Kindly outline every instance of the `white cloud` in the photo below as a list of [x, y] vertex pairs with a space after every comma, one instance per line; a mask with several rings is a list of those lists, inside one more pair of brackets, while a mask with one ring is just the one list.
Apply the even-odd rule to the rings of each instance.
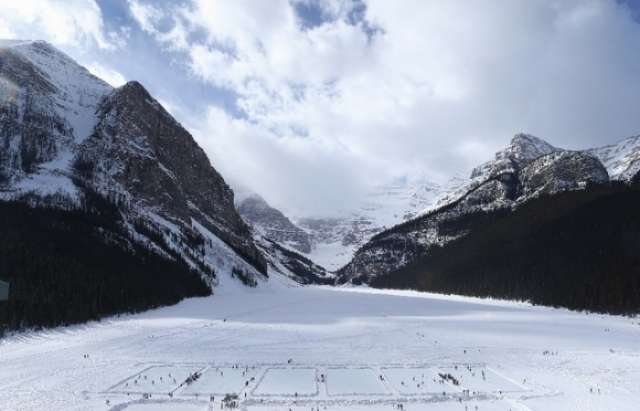
[[200, 122], [200, 139], [224, 175], [256, 189], [276, 204], [294, 204], [299, 209], [319, 207], [330, 208], [343, 201], [345, 190], [417, 170], [438, 180], [483, 161], [518, 131], [533, 132], [557, 145], [575, 148], [605, 143], [640, 131], [636, 100], [640, 92], [640, 27], [631, 17], [629, 10], [615, 0], [554, 0], [531, 2], [481, 0], [470, 4], [466, 1], [408, 0], [398, 2], [367, 0], [362, 20], [351, 16], [361, 3], [354, 0], [299, 0], [323, 9], [324, 23], [304, 26], [289, 0], [275, 0], [267, 2], [194, 0], [164, 9], [148, 1], [130, 0], [131, 10], [143, 29], [174, 52], [181, 53], [194, 74], [203, 81], [231, 92], [242, 115], [236, 119], [214, 107]]
[[[222, 171], [224, 176], [230, 181], [248, 185], [251, 189], [266, 193], [273, 203], [285, 210], [298, 213], [302, 210], [315, 213], [327, 213], [336, 209], [335, 204], [342, 204], [346, 205], [359, 199], [362, 182], [357, 180], [359, 176], [351, 172], [353, 155], [337, 146], [327, 146], [327, 142], [322, 140], [303, 140], [293, 137], [284, 137], [273, 139], [272, 133], [245, 120], [234, 118], [224, 111], [215, 107], [209, 107], [206, 117], [197, 129], [191, 128], [195, 138], [210, 156], [215, 168]], [[292, 190], [300, 195], [291, 196]], [[270, 158], [269, 162], [265, 164], [264, 158]], [[340, 185], [335, 185], [335, 181], [340, 181]], [[287, 173], [287, 169], [296, 171]]]
[[[299, 210], [329, 210], [350, 201], [364, 186], [407, 173], [422, 173], [439, 180], [485, 160], [517, 131], [532, 132], [560, 146], [575, 148], [607, 143], [638, 131], [637, 98], [640, 93], [640, 27], [623, 4], [615, 0], [545, 0], [533, 2], [479, 0], [470, 5], [466, 0], [403, 0], [395, 3], [385, 0], [186, 0], [179, 2], [128, 0], [130, 15], [139, 25], [132, 35], [146, 37], [121, 60], [115, 52], [124, 46], [127, 31], [110, 32], [107, 28], [122, 23], [105, 21], [111, 3], [104, 1], [105, 18], [95, 0], [0, 0], [0, 37], [46, 39], [88, 63], [93, 72], [116, 86], [125, 81], [120, 71], [146, 83], [155, 94], [172, 103], [170, 110], [191, 127], [223, 176], [258, 190], [274, 204]], [[167, 59], [167, 68], [156, 72], [145, 71], [146, 57], [159, 62], [158, 51], [147, 46], [154, 40]], [[318, 14], [310, 24], [295, 11], [301, 4]], [[189, 69], [191, 78], [171, 78], [167, 73], [180, 77], [183, 66]]]
[[184, 49], [188, 47], [187, 32], [179, 15], [174, 15], [171, 29], [163, 31], [157, 28], [163, 20], [168, 18], [167, 14], [161, 9], [151, 4], [147, 4], [134, 0], [129, 0], [130, 11], [133, 17], [144, 31], [153, 36], [160, 42], [167, 46], [177, 49]]
[[155, 7], [151, 4], [144, 4], [137, 1], [130, 0], [129, 3], [131, 13], [143, 30], [149, 33], [154, 34], [158, 32], [155, 27], [163, 16], [163, 12]]
[[122, 74], [117, 71], [110, 68], [104, 66], [98, 63], [94, 62], [86, 66], [89, 71], [96, 76], [101, 79], [105, 81], [114, 87], [120, 87], [126, 83], [126, 79]]
[[123, 45], [124, 38], [117, 33], [105, 31], [104, 25], [100, 8], [94, 0], [52, 0], [48, 1], [34, 0], [0, 0], [0, 10], [2, 10], [2, 21], [4, 28], [0, 30], [0, 34], [7, 37], [30, 39], [43, 39], [61, 46], [68, 46], [79, 47], [89, 43], [102, 49], [112, 49]]
[[7, 39], [14, 39], [16, 36], [14, 32], [10, 29], [9, 25], [5, 20], [0, 17], [0, 38]]

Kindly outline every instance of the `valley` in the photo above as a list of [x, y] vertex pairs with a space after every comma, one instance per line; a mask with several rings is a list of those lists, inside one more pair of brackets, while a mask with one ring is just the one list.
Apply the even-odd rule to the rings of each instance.
[[[524, 411], [635, 410], [640, 400], [640, 216], [640, 136], [631, 135], [612, 144], [614, 133], [587, 148], [563, 148], [530, 134], [518, 133], [491, 158], [472, 143], [469, 158], [476, 165], [466, 179], [428, 154], [403, 168], [396, 164], [347, 188], [354, 198], [328, 196], [336, 184], [325, 184], [326, 193], [315, 192], [324, 176], [311, 173], [298, 192], [283, 184], [281, 194], [244, 174], [261, 161], [242, 161], [234, 150], [214, 153], [250, 111], [203, 139], [199, 127], [186, 128], [173, 115], [172, 105], [134, 79], [114, 88], [52, 44], [39, 40], [0, 40], [0, 278], [4, 287], [0, 309], [0, 410], [209, 411], [234, 408], [248, 411], [357, 410]], [[287, 206], [284, 193], [322, 198], [318, 206]], [[238, 178], [257, 187], [237, 187], [226, 180], [228, 172]], [[299, 141], [314, 140], [304, 129], [284, 127], [302, 134]], [[421, 127], [416, 137], [429, 138], [430, 128]], [[239, 166], [229, 171], [227, 155]], [[271, 165], [287, 165], [275, 156]], [[238, 115], [249, 107], [237, 103]]]

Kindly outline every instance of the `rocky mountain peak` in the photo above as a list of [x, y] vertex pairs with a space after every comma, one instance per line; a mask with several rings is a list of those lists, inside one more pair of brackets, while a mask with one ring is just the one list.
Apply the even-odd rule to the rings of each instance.
[[78, 144], [87, 138], [96, 124], [96, 110], [103, 98], [114, 90], [108, 84], [92, 75], [89, 71], [49, 44], [41, 41], [0, 41], [0, 119], [4, 127], [0, 131], [0, 146], [5, 147], [0, 152], [0, 190], [2, 197], [20, 195], [25, 192], [37, 192], [51, 194], [62, 191], [73, 198], [77, 192], [68, 179], [71, 160]]
[[525, 134], [516, 134], [509, 146], [496, 153], [495, 159], [476, 167], [467, 182], [456, 182], [452, 189], [439, 199], [436, 206], [428, 210], [416, 219], [396, 226], [375, 236], [357, 252], [352, 261], [338, 273], [338, 281], [366, 281], [404, 267], [429, 252], [431, 247], [444, 245], [469, 233], [468, 221], [479, 221], [488, 213], [510, 213], [529, 201], [542, 196], [551, 196], [562, 192], [588, 189], [592, 185], [603, 185], [609, 182], [608, 168], [623, 175], [636, 175], [640, 164], [640, 139], [630, 138], [616, 145], [588, 151], [574, 151], [559, 149], [539, 138]]
[[154, 99], [146, 88], [138, 81], [133, 80], [127, 82], [121, 86], [114, 89], [110, 96], [107, 97], [112, 100], [119, 99], [126, 101], [147, 102], [155, 107], [159, 106], [159, 103]]
[[265, 262], [253, 244], [249, 229], [235, 209], [232, 191], [220, 174], [213, 168], [207, 156], [191, 136], [148, 92], [140, 83], [132, 81], [113, 91], [100, 105], [98, 111], [98, 122], [92, 135], [82, 146], [78, 158], [85, 177], [103, 192], [118, 187], [142, 207], [151, 208], [170, 219], [178, 218], [188, 227], [194, 219], [227, 243], [262, 271], [266, 270]]
[[[147, 238], [149, 246], [157, 250], [159, 238], [197, 265], [204, 259], [215, 260], [211, 266], [266, 272], [266, 261], [252, 239], [250, 230], [235, 209], [233, 192], [192, 137], [139, 82], [133, 81], [115, 89], [96, 77], [69, 57], [46, 42], [16, 41], [0, 41], [0, 178], [0, 198], [19, 199], [27, 196], [45, 199], [51, 195], [61, 196], [79, 206], [88, 195], [98, 194], [119, 207], [130, 227], [144, 225], [156, 232], [151, 237], [138, 233], [138, 238]], [[204, 256], [202, 248], [205, 236], [215, 251], [211, 256]]]
[[502, 150], [496, 152], [494, 160], [489, 161], [473, 169], [471, 175], [471, 179], [480, 180], [485, 180], [491, 178], [495, 178], [503, 175], [516, 173], [520, 169], [533, 160], [559, 150], [555, 147], [540, 138], [527, 134], [521, 133], [515, 135], [508, 146]]
[[243, 219], [262, 235], [282, 245], [296, 250], [303, 253], [311, 253], [311, 240], [308, 233], [296, 225], [280, 211], [271, 206], [259, 195], [255, 193], [244, 193], [236, 202], [236, 206]]
[[519, 133], [514, 136], [511, 141], [509, 146], [503, 150], [496, 153], [496, 160], [500, 160], [508, 158], [517, 162], [525, 162], [533, 160], [541, 156], [557, 151], [558, 149], [547, 142], [539, 138], [529, 134]]
[[[40, 104], [44, 94], [55, 100], [51, 107], [46, 103], [52, 114], [56, 114], [64, 120], [72, 133], [75, 142], [80, 142], [90, 134], [94, 125], [94, 114], [97, 106], [104, 96], [110, 93], [113, 89], [110, 85], [93, 75], [84, 67], [80, 65], [67, 55], [45, 41], [0, 41], [0, 52], [2, 57], [11, 59], [5, 64], [0, 64], [6, 71], [13, 71], [13, 78], [9, 77], [22, 92], [16, 95], [23, 100], [21, 104]], [[35, 95], [41, 96], [36, 100]]]
[[127, 82], [123, 85], [119, 87], [118, 88], [122, 90], [127, 90], [133, 93], [138, 93], [142, 95], [144, 97], [149, 98], [151, 97], [148, 91], [139, 81], [135, 80], [132, 80]]
[[516, 133], [512, 138], [510, 142], [510, 146], [526, 148], [529, 147], [535, 147], [538, 151], [550, 152], [558, 149], [552, 145], [545, 140], [531, 134], [525, 133]]

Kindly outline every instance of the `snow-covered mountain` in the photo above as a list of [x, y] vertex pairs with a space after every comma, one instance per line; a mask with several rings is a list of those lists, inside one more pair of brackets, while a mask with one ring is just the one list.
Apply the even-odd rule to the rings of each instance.
[[2, 135], [3, 149], [0, 153], [0, 181], [3, 186], [3, 197], [15, 196], [21, 193], [36, 192], [40, 194], [64, 193], [75, 200], [79, 194], [74, 185], [70, 183], [69, 175], [76, 147], [89, 137], [98, 119], [95, 113], [100, 102], [105, 96], [113, 91], [111, 86], [92, 75], [63, 54], [44, 42], [2, 41], [0, 45], [0, 120], [3, 126]]
[[275, 272], [285, 276], [299, 283], [306, 284], [312, 283], [321, 284], [333, 283], [335, 277], [323, 267], [306, 257], [311, 251], [311, 238], [307, 232], [294, 224], [279, 210], [271, 206], [258, 194], [243, 187], [236, 189], [236, 207], [241, 216], [251, 227], [255, 243], [266, 257], [270, 272]]
[[369, 190], [355, 207], [337, 211], [330, 215], [298, 215], [291, 218], [272, 206], [261, 196], [246, 187], [236, 184], [235, 188], [237, 209], [246, 222], [253, 227], [257, 237], [267, 238], [290, 251], [300, 253], [303, 257], [332, 272], [342, 267], [350, 261], [355, 251], [377, 233], [416, 216], [435, 201], [441, 194], [441, 187], [424, 177], [410, 178], [396, 178], [388, 183], [375, 186]]
[[540, 139], [530, 135], [518, 134], [512, 140], [510, 145], [496, 154], [494, 159], [474, 169], [466, 181], [455, 180], [451, 188], [444, 191], [433, 206], [427, 208], [416, 218], [394, 227], [375, 236], [358, 251], [351, 262], [339, 272], [339, 281], [366, 282], [404, 267], [426, 254], [432, 247], [446, 244], [469, 233], [469, 224], [486, 213], [503, 210], [508, 212], [542, 195], [552, 195], [569, 190], [584, 190], [591, 184], [605, 184], [611, 179], [629, 182], [638, 176], [638, 157], [640, 149], [640, 137], [631, 137], [611, 146], [583, 151], [574, 151], [559, 149]]
[[[473, 169], [468, 179], [455, 179], [431, 207], [427, 207], [421, 214], [424, 214], [459, 200], [473, 191], [484, 185], [489, 181], [494, 181], [498, 177], [503, 180], [514, 174], [525, 165], [535, 159], [559, 150], [545, 141], [534, 136], [523, 134], [517, 134], [512, 140], [509, 146], [495, 154], [495, 158]], [[483, 187], [483, 192], [501, 183], [493, 183], [490, 187]], [[494, 196], [493, 201], [500, 201], [502, 196]]]
[[262, 235], [275, 241], [284, 246], [294, 249], [299, 252], [307, 254], [311, 252], [311, 240], [308, 233], [296, 225], [280, 211], [271, 206], [259, 195], [255, 193], [248, 193], [236, 197], [236, 206], [243, 219]]
[[640, 169], [640, 135], [636, 135], [625, 139], [615, 144], [609, 145], [602, 147], [588, 150], [589, 153], [599, 158], [608, 170], [609, 175], [612, 180], [628, 181], [637, 176]]
[[422, 178], [400, 178], [387, 183], [376, 186], [369, 190], [358, 205], [352, 209], [343, 210], [329, 216], [297, 216], [293, 221], [310, 235], [311, 242], [311, 252], [307, 254], [310, 259], [332, 271], [340, 268], [350, 261], [355, 251], [376, 234], [399, 223], [414, 217], [426, 207], [433, 203], [440, 194], [441, 186]]
[[256, 244], [266, 258], [268, 266], [269, 273], [276, 273], [294, 281], [299, 284], [335, 284], [335, 274], [326, 270], [324, 267], [316, 263], [302, 254], [264, 235], [259, 233], [254, 233], [254, 240]]
[[0, 46], [0, 199], [26, 201], [33, 205], [57, 206], [62, 208], [85, 207], [89, 196], [98, 195], [117, 207], [131, 239], [165, 256], [177, 254], [211, 283], [215, 284], [215, 273], [236, 271], [244, 273], [250, 283], [267, 273], [267, 262], [254, 242], [249, 228], [235, 209], [233, 192], [189, 133], [136, 81], [115, 89], [94, 76], [68, 56], [43, 41], [1, 41]]
[[458, 200], [476, 187], [482, 184], [492, 175], [508, 169], [513, 166], [518, 167], [549, 154], [556, 152], [561, 152], [565, 155], [572, 153], [579, 153], [596, 157], [606, 169], [610, 180], [615, 181], [629, 181], [640, 172], [640, 136], [633, 136], [624, 139], [615, 144], [579, 151], [566, 150], [555, 147], [543, 140], [534, 136], [523, 134], [517, 134], [512, 140], [509, 146], [495, 154], [495, 159], [485, 163], [475, 168], [468, 179], [458, 178], [451, 181], [449, 185], [444, 188], [440, 197], [429, 207], [423, 210], [417, 215], [423, 215]]

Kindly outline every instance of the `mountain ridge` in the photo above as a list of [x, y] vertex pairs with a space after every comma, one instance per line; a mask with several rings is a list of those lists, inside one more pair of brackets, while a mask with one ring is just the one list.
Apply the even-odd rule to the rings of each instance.
[[305, 256], [311, 252], [311, 241], [308, 233], [296, 225], [280, 211], [269, 204], [258, 194], [243, 187], [236, 200], [236, 207], [244, 220], [251, 226], [253, 238], [256, 244], [266, 258], [269, 269], [301, 284], [332, 284], [335, 277], [323, 267]]
[[[19, 265], [12, 257], [13, 249], [6, 243], [0, 251], [10, 264], [1, 275], [13, 283], [15, 292], [8, 303], [14, 326], [53, 324], [81, 319], [76, 310], [99, 316], [131, 309], [141, 309], [147, 304], [173, 303], [189, 295], [203, 295], [203, 289], [215, 290], [221, 278], [228, 277], [251, 287], [268, 280], [268, 261], [254, 240], [251, 230], [235, 209], [233, 192], [192, 137], [138, 81], [132, 81], [116, 89], [94, 76], [68, 56], [43, 41], [0, 42], [0, 199], [17, 220], [28, 226], [28, 217], [34, 213], [51, 216], [51, 222], [41, 218], [37, 230], [51, 234], [41, 238], [34, 232], [17, 230], [11, 221], [1, 221], [12, 243], [20, 245], [19, 252], [33, 257]], [[58, 288], [92, 296], [93, 300], [57, 301], [62, 306], [69, 304], [68, 310], [56, 310], [54, 318], [43, 318], [34, 299], [52, 291], [26, 292], [34, 281], [39, 284], [58, 283]], [[119, 262], [100, 262], [100, 257], [85, 261], [85, 256], [56, 252], [56, 235], [66, 238], [73, 247], [86, 246], [92, 252], [103, 248], [113, 255], [128, 255]], [[45, 270], [33, 268], [43, 259], [62, 260], [72, 266], [85, 267], [86, 275], [101, 279], [98, 288], [76, 276], [76, 286], [57, 263]], [[152, 267], [162, 266], [162, 260], [171, 268], [175, 280], [158, 273], [158, 282], [152, 282]], [[161, 289], [173, 281], [184, 281], [192, 285], [168, 291]], [[110, 279], [102, 266], [131, 273], [131, 278], [116, 274]], [[148, 298], [133, 289], [142, 286], [141, 278], [146, 278]], [[73, 238], [73, 231], [86, 233], [86, 245]], [[125, 293], [129, 297], [111, 300], [104, 294]], [[138, 274], [130, 268], [138, 265]]]
[[[603, 184], [610, 181], [609, 173], [597, 155], [599, 149], [579, 150], [563, 150], [531, 135], [517, 134], [506, 148], [497, 152], [494, 159], [474, 168], [468, 180], [442, 196], [433, 207], [425, 210], [415, 219], [394, 227], [375, 236], [356, 253], [352, 261], [339, 272], [337, 282], [367, 282], [374, 278], [398, 270], [424, 255], [431, 247], [444, 245], [468, 234], [464, 222], [483, 212], [498, 210], [510, 211], [541, 195], [553, 194], [568, 190], [581, 190], [591, 183]], [[625, 146], [626, 169], [612, 172], [614, 181], [630, 182], [630, 177], [618, 178], [626, 175], [625, 171], [635, 167], [635, 156], [640, 159], [640, 151], [634, 150], [640, 139], [632, 137], [621, 141], [616, 147]], [[606, 146], [606, 153], [617, 152], [613, 146]], [[456, 224], [460, 226], [455, 229], [445, 228]], [[610, 159], [607, 164], [620, 164]]]
[[[178, 224], [158, 226], [159, 231], [177, 228], [194, 232], [190, 218], [194, 218], [222, 239], [260, 272], [266, 273], [266, 262], [252, 242], [249, 230], [235, 210], [232, 190], [212, 167], [206, 155], [187, 131], [135, 80], [115, 89], [91, 74], [84, 68], [46, 42], [39, 41], [10, 43], [2, 48], [2, 73], [11, 73], [8, 77], [18, 89], [14, 94], [19, 97], [4, 99], [4, 124], [11, 120], [15, 127], [4, 130], [5, 157], [9, 157], [3, 175], [3, 198], [8, 199], [29, 195], [48, 194], [65, 195], [75, 203], [83, 188], [87, 187], [126, 206], [127, 211], [147, 220], [149, 225], [156, 225], [158, 217]], [[16, 60], [21, 62], [14, 71]]]

